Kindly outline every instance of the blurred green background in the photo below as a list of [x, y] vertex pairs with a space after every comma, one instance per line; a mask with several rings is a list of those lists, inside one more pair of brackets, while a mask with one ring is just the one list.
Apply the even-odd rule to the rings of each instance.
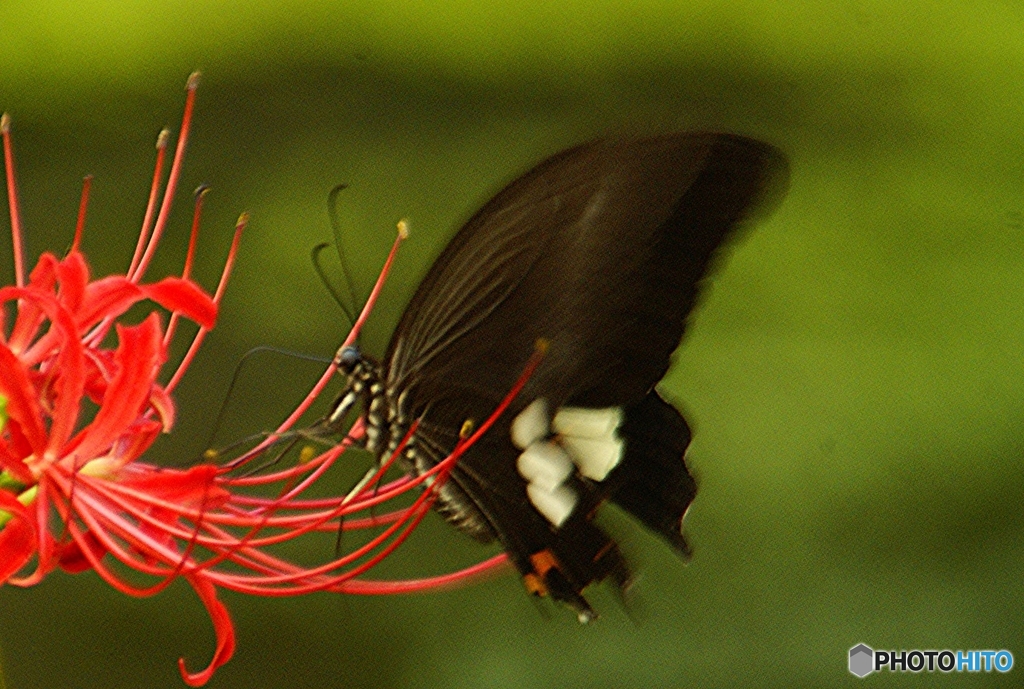
[[[67, 248], [83, 173], [96, 174], [85, 247], [98, 274], [124, 270], [149, 186], [155, 135], [164, 124], [177, 128], [188, 72], [205, 71], [181, 195], [156, 273], [177, 270], [187, 238], [191, 188], [211, 183], [198, 275], [214, 286], [237, 214], [248, 209], [253, 216], [220, 323], [179, 392], [181, 423], [153, 452], [154, 460], [181, 464], [203, 449], [234, 364], [250, 346], [269, 344], [329, 357], [346, 327], [310, 266], [309, 249], [330, 236], [325, 195], [335, 183], [348, 182], [341, 206], [356, 280], [367, 291], [402, 217], [411, 217], [413, 233], [366, 335], [368, 350], [380, 352], [417, 280], [459, 223], [504, 183], [547, 154], [599, 134], [708, 128], [740, 132], [774, 142], [792, 157], [792, 190], [776, 214], [738, 245], [708, 293], [662, 389], [685, 409], [696, 434], [688, 457], [701, 488], [687, 521], [695, 556], [688, 567], [620, 514], [603, 515], [642, 574], [636, 614], [627, 614], [605, 587], [590, 595], [602, 618], [581, 628], [569, 612], [531, 602], [512, 573], [469, 588], [430, 595], [375, 599], [322, 595], [276, 601], [225, 594], [238, 628], [239, 651], [210, 687], [657, 687], [1020, 686], [1022, 666], [1005, 675], [875, 675], [860, 681], [846, 671], [847, 649], [861, 641], [876, 648], [1008, 648], [1024, 663], [1024, 459], [1024, 5], [1007, 1], [880, 0], [699, 2], [614, 0], [462, 2], [0, 2], [0, 107], [12, 114], [30, 254]], [[32, 590], [0, 589], [0, 657], [9, 689], [73, 687], [180, 687], [175, 658], [199, 668], [213, 653], [213, 630], [194, 594], [181, 584], [153, 599], [129, 600], [91, 575], [54, 575]], [[316, 365], [278, 357], [244, 372], [221, 438], [270, 427], [320, 371]], [[489, 554], [432, 516], [388, 572], [439, 572]]]

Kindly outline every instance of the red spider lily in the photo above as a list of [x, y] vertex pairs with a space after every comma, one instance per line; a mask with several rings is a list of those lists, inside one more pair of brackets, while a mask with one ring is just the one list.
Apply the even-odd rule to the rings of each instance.
[[[206, 669], [191, 674], [179, 660], [182, 676], [189, 685], [202, 686], [235, 651], [234, 629], [226, 607], [218, 599], [219, 587], [249, 594], [279, 596], [324, 591], [374, 595], [425, 590], [455, 584], [504, 564], [504, 554], [458, 572], [416, 580], [392, 581], [366, 579], [362, 576], [396, 549], [424, 517], [456, 461], [488, 429], [518, 393], [540, 360], [539, 353], [495, 412], [445, 460], [425, 475], [381, 482], [404, 443], [392, 457], [345, 496], [312, 498], [305, 495], [364, 431], [358, 422], [343, 442], [297, 464], [257, 475], [240, 476], [237, 468], [261, 456], [295, 426], [337, 369], [332, 364], [300, 405], [265, 442], [228, 465], [200, 464], [187, 469], [165, 469], [139, 460], [161, 432], [169, 432], [175, 417], [171, 394], [214, 321], [246, 220], [240, 219], [218, 289], [211, 298], [189, 278], [204, 195], [197, 196], [193, 230], [183, 275], [148, 283], [142, 280], [167, 222], [182, 163], [197, 83], [195, 74], [190, 80], [181, 132], [159, 210], [157, 205], [168, 136], [161, 134], [152, 190], [135, 255], [126, 274], [92, 280], [80, 248], [89, 184], [86, 180], [74, 243], [64, 259], [44, 253], [26, 284], [8, 118], [2, 126], [13, 237], [16, 285], [0, 288], [0, 302], [12, 305], [15, 315], [9, 335], [0, 327], [0, 392], [6, 399], [6, 423], [0, 433], [0, 584], [33, 585], [57, 567], [73, 573], [92, 569], [115, 588], [133, 596], [155, 595], [180, 575], [195, 589], [211, 617], [217, 638], [215, 654]], [[315, 566], [301, 565], [272, 553], [275, 546], [302, 537], [353, 529], [378, 529], [367, 543], [347, 554], [333, 554]], [[164, 384], [158, 381], [180, 316], [200, 325], [188, 352]], [[400, 231], [371, 296], [345, 344], [352, 343], [377, 299], [405, 231]], [[133, 326], [117, 322], [130, 307], [147, 299], [171, 313], [166, 329], [157, 310]], [[416, 490], [412, 505], [377, 515], [372, 509]], [[83, 419], [83, 406], [98, 407], [90, 422]], [[116, 347], [107, 343], [111, 327], [116, 331]], [[140, 574], [151, 579], [147, 586], [134, 583]]]

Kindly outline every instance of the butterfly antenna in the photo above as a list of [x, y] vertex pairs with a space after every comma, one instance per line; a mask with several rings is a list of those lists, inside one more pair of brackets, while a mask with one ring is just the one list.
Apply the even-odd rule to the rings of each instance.
[[347, 188], [348, 184], [339, 184], [330, 191], [328, 199], [328, 211], [336, 248], [351, 301], [353, 305], [363, 303], [357, 297], [353, 279], [348, 262], [345, 256], [343, 247], [341, 225], [338, 215], [338, 205], [337, 200], [340, 192]]
[[314, 246], [311, 252], [311, 260], [315, 270], [322, 283], [343, 312], [347, 319], [350, 325], [354, 325], [355, 321], [354, 316], [349, 308], [345, 303], [337, 290], [327, 276], [320, 260], [320, 255], [322, 251], [332, 245], [326, 242], [323, 242]]
[[282, 449], [271, 458], [239, 474], [237, 478], [246, 478], [255, 475], [280, 463], [283, 458], [303, 439], [303, 436], [298, 434], [286, 440], [289, 440]]
[[[256, 444], [265, 440], [272, 435], [276, 436], [268, 447], [276, 445], [292, 438], [296, 432], [279, 433], [275, 434], [269, 431], [259, 431], [237, 439], [227, 445], [216, 448], [210, 447], [202, 452], [202, 454], [195, 458], [195, 462], [217, 463], [227, 457], [235, 455], [237, 451], [251, 444]], [[238, 456], [222, 465], [232, 470], [238, 465]], [[244, 456], [245, 452], [239, 455]]]
[[[325, 363], [329, 361], [321, 357], [317, 357], [265, 345], [252, 348], [243, 355], [234, 369], [230, 383], [220, 406], [205, 447], [213, 449], [215, 438], [223, 423], [230, 402], [244, 366], [254, 355], [268, 353], [288, 356], [318, 363]], [[239, 443], [235, 442], [228, 447], [237, 447]], [[207, 450], [204, 455], [211, 451]], [[251, 438], [255, 436], [247, 436]]]

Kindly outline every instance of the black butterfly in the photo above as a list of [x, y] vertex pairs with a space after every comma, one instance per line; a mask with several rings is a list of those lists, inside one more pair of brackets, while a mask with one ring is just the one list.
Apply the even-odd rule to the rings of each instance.
[[690, 133], [639, 140], [593, 142], [558, 153], [507, 186], [470, 219], [434, 263], [407, 306], [380, 364], [352, 349], [340, 358], [349, 382], [327, 421], [338, 424], [355, 401], [363, 402], [369, 450], [382, 457], [393, 451], [414, 420], [420, 421], [402, 459], [412, 474], [429, 470], [454, 449], [464, 422], [485, 420], [517, 380], [541, 338], [549, 343], [545, 357], [507, 413], [462, 457], [441, 489], [436, 508], [446, 519], [482, 542], [498, 540], [522, 575], [529, 591], [569, 603], [584, 622], [595, 614], [581, 593], [588, 584], [611, 576], [622, 588], [629, 582], [629, 570], [614, 541], [591, 521], [595, 510], [605, 499], [619, 504], [685, 556], [689, 550], [681, 532], [683, 517], [697, 489], [682, 459], [692, 436], [684, 418], [653, 389], [667, 370], [717, 248], [757, 210], [780, 198], [789, 177], [785, 155], [766, 143], [730, 134]]

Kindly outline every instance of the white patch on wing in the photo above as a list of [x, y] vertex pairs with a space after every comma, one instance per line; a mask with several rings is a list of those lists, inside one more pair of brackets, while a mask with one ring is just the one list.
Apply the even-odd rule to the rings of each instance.
[[564, 485], [560, 485], [550, 492], [530, 482], [527, 486], [527, 494], [534, 507], [556, 528], [560, 527], [571, 514], [577, 502], [575, 491]]
[[560, 442], [578, 468], [581, 475], [596, 481], [603, 481], [622, 459], [624, 443], [616, 431], [623, 421], [623, 410], [619, 407], [596, 409], [562, 407], [556, 413], [551, 425], [554, 432], [558, 434]]
[[623, 422], [624, 414], [621, 407], [613, 407], [597, 409], [570, 407], [561, 407], [557, 411], [551, 425], [553, 432], [570, 436], [589, 438], [600, 438], [612, 435]]
[[[527, 482], [527, 494], [534, 507], [557, 528], [570, 516], [578, 501], [577, 493], [566, 484], [576, 470], [583, 476], [596, 481], [603, 481], [622, 459], [624, 444], [617, 431], [623, 420], [623, 410], [618, 407], [595, 409], [568, 407], [559, 408], [551, 420], [547, 400], [538, 398], [520, 412], [512, 422], [510, 433], [513, 444], [523, 451], [517, 459], [517, 470]], [[552, 432], [558, 436], [554, 442], [547, 440]]]
[[544, 398], [538, 398], [517, 415], [512, 423], [510, 433], [513, 444], [520, 449], [525, 449], [534, 443], [545, 438], [549, 433], [549, 418], [547, 402]]
[[568, 436], [563, 436], [559, 439], [572, 460], [576, 465], [581, 475], [596, 481], [603, 481], [607, 476], [618, 464], [623, 456], [624, 441], [616, 437], [611, 437], [595, 439], [587, 438], [575, 438]]
[[574, 471], [574, 464], [564, 449], [554, 443], [541, 441], [534, 443], [524, 450], [517, 460], [517, 467], [519, 474], [531, 484], [547, 491], [552, 491], [564, 482]]

